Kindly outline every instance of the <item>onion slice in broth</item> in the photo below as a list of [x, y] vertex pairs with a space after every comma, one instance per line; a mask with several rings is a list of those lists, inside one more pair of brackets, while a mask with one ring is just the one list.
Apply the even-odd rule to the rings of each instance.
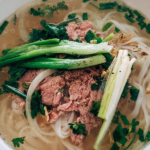
[[48, 69], [49, 70], [46, 70], [38, 74], [36, 78], [34, 79], [29, 88], [26, 99], [26, 111], [27, 119], [32, 131], [36, 134], [39, 138], [48, 143], [49, 142], [50, 142], [49, 140], [41, 135], [41, 133], [40, 133], [35, 125], [34, 121], [31, 116], [31, 101], [32, 95], [39, 83], [48, 76], [56, 72], [56, 70], [52, 70]]

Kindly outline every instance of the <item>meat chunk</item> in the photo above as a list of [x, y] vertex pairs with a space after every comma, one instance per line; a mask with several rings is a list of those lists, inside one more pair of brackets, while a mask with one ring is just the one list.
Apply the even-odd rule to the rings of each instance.
[[[28, 82], [29, 85], [35, 78], [38, 74], [39, 72], [39, 70], [31, 69], [29, 70], [20, 78], [19, 82], [19, 86], [18, 90], [22, 91], [22, 93], [25, 89], [26, 90], [22, 85], [23, 82]], [[15, 100], [17, 104], [18, 104], [20, 108], [23, 108], [25, 105], [25, 101], [21, 98], [18, 96], [17, 95]]]
[[60, 116], [65, 113], [62, 111], [57, 112], [53, 111], [52, 110], [49, 114], [49, 123], [53, 123], [56, 122], [59, 117]]
[[70, 39], [72, 40], [76, 40], [78, 37], [80, 40], [80, 37], [83, 41], [83, 39], [89, 30], [92, 30], [94, 33], [94, 30], [91, 22], [90, 21], [86, 21], [80, 25], [77, 25], [77, 24], [73, 22], [74, 23], [69, 23], [67, 27], [66, 28], [68, 34]]
[[59, 76], [54, 77], [49, 78], [49, 80], [42, 85], [40, 86], [41, 90], [42, 100], [43, 103], [48, 105], [57, 106], [60, 104], [60, 100], [63, 96], [63, 92], [61, 91], [64, 87], [65, 86], [65, 82], [63, 78]]
[[80, 145], [78, 146], [82, 145], [82, 143], [85, 137], [81, 134], [78, 135], [71, 133], [71, 138], [72, 142], [76, 145]]

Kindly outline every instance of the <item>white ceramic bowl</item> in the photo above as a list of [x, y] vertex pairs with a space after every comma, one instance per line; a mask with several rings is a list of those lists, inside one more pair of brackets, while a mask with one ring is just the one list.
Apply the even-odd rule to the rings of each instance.
[[[29, 2], [33, 0], [0, 0], [0, 25], [2, 21], [10, 15], [16, 10], [20, 7]], [[121, 0], [128, 4], [135, 9], [139, 10], [145, 15], [146, 15], [149, 20], [150, 20], [150, 0]], [[12, 148], [11, 148], [7, 145], [6, 145], [4, 141], [0, 138], [0, 150], [12, 150]], [[148, 146], [143, 150], [150, 150], [150, 145]], [[108, 0], [106, 0], [107, 3]]]

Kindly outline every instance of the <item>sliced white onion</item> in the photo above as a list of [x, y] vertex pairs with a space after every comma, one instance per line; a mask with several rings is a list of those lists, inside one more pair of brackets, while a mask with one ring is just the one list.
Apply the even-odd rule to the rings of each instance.
[[46, 70], [38, 74], [36, 78], [34, 79], [29, 88], [26, 99], [26, 111], [27, 119], [31, 128], [31, 129], [34, 133], [35, 134], [41, 139], [46, 142], [49, 143], [47, 142], [51, 142], [41, 134], [38, 130], [34, 123], [34, 121], [31, 116], [31, 101], [32, 95], [39, 83], [48, 76], [56, 72], [56, 70], [52, 70], [48, 69], [49, 70]]

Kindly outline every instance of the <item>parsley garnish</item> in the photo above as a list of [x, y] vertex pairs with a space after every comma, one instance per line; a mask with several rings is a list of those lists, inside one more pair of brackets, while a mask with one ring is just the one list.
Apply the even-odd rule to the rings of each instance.
[[71, 13], [73, 14], [69, 14], [68, 17], [70, 19], [71, 19], [75, 18], [77, 13]]
[[79, 43], [80, 43], [80, 39], [78, 37], [75, 41]]
[[135, 21], [131, 16], [126, 13], [125, 14], [125, 18], [132, 23], [136, 22]]
[[88, 20], [88, 14], [87, 13], [83, 13], [83, 20]]
[[24, 141], [25, 137], [20, 137], [22, 138], [14, 138], [12, 141], [12, 142], [15, 148], [16, 147], [20, 147], [20, 144], [24, 144]]
[[110, 150], [119, 150], [121, 148], [115, 143], [114, 143]]
[[128, 81], [127, 81], [122, 93], [121, 98], [126, 98], [128, 94], [128, 91], [129, 85]]
[[71, 128], [73, 133], [78, 135], [81, 134], [85, 136], [87, 136], [87, 132], [86, 129], [85, 124], [77, 123], [71, 123], [67, 124], [70, 125], [70, 130]]
[[150, 33], [150, 23], [146, 26], [146, 30], [149, 35]]
[[100, 101], [97, 101], [93, 103], [92, 106], [92, 110], [91, 108], [90, 113], [94, 114], [95, 117], [97, 117], [97, 115], [98, 115], [101, 103]]
[[9, 22], [8, 21], [4, 21], [0, 27], [0, 36], [5, 29]]
[[90, 42], [94, 37], [94, 33], [90, 30], [89, 30], [86, 35], [85, 38], [88, 43], [90, 43]]
[[105, 24], [103, 28], [102, 29], [103, 33], [104, 32], [109, 29], [112, 25], [114, 23], [108, 22], [110, 23]]

